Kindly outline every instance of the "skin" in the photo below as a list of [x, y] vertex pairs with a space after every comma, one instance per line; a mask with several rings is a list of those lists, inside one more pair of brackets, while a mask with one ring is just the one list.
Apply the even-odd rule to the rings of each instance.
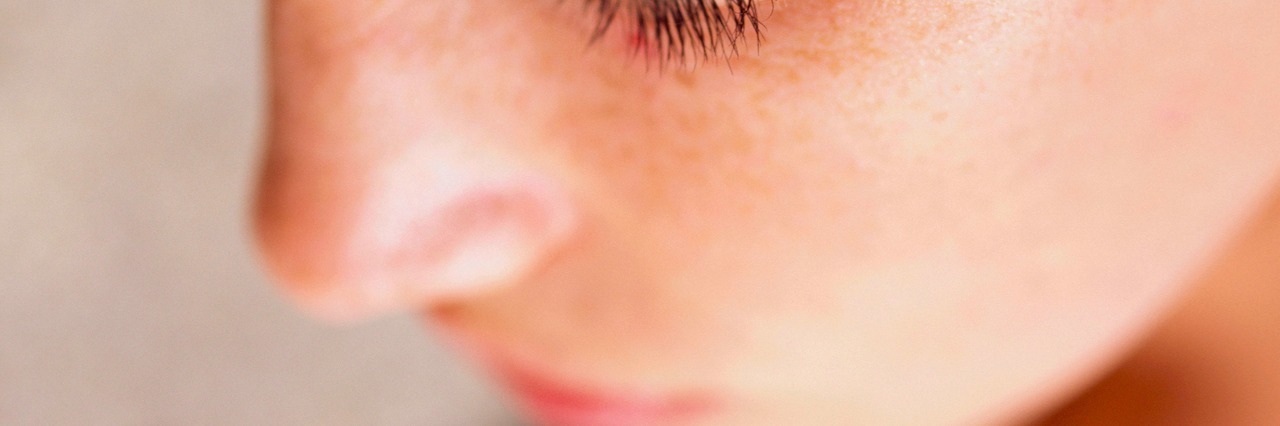
[[912, 424], [1018, 422], [1045, 411], [1102, 374], [1153, 328], [1260, 211], [1280, 172], [1280, 3], [1253, 1], [976, 0], [936, 2], [836, 0], [787, 1], [768, 16], [767, 42], [732, 61], [658, 72], [630, 55], [621, 29], [584, 52], [591, 21], [554, 1], [274, 0], [270, 1], [271, 125], [255, 219], [262, 253], [283, 287], [312, 313], [343, 322], [396, 311], [418, 312], [434, 328], [583, 387], [676, 395], [712, 395], [720, 405], [688, 424]]
[[1211, 424], [1271, 424], [1280, 418], [1280, 410], [1273, 402], [1280, 399], [1280, 366], [1274, 360], [1280, 357], [1280, 337], [1273, 329], [1280, 317], [1280, 277], [1280, 223], [1280, 194], [1272, 194], [1270, 204], [1219, 256], [1219, 260], [1198, 279], [1190, 294], [1180, 305], [1137, 350], [1103, 379], [1066, 406], [1047, 416], [1039, 423], [1046, 425], [1100, 425], [1133, 424], [1186, 425]]

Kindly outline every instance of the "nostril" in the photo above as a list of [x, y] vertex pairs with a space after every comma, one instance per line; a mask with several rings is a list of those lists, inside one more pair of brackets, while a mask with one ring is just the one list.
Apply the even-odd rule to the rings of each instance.
[[576, 227], [575, 211], [565, 196], [552, 185], [531, 179], [510, 178], [494, 183], [452, 184], [415, 197], [412, 191], [390, 191], [368, 202], [368, 209], [357, 219], [360, 223], [349, 249], [359, 251], [347, 257], [360, 259], [360, 270], [347, 285], [359, 287], [356, 292], [349, 288], [331, 293], [333, 297], [349, 299], [327, 301], [329, 306], [343, 306], [348, 318], [353, 305], [358, 316], [403, 309], [417, 308], [425, 304], [476, 296], [520, 281], [570, 237]]
[[408, 226], [387, 256], [385, 267], [403, 280], [398, 298], [412, 300], [468, 296], [486, 291], [519, 278], [569, 235], [574, 223], [573, 216], [566, 203], [551, 194], [547, 189], [534, 186], [497, 186], [489, 188], [478, 188], [458, 196], [436, 211], [430, 212]]

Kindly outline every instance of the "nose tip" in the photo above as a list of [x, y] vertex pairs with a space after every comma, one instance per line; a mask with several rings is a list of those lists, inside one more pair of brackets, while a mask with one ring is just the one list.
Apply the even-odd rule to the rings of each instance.
[[[310, 202], [272, 202], [270, 193], [300, 192], [296, 189], [265, 189], [258, 222], [260, 244], [277, 279], [306, 310], [326, 320], [346, 322], [399, 310], [420, 308], [426, 305], [478, 296], [521, 281], [571, 237], [577, 222], [574, 208], [561, 188], [545, 179], [526, 174], [467, 171], [458, 167], [420, 164], [380, 168], [376, 176], [365, 181], [355, 196], [279, 197]], [[286, 179], [294, 182], [274, 185], [295, 185], [315, 179]], [[348, 206], [322, 205], [318, 203], [344, 203]]]

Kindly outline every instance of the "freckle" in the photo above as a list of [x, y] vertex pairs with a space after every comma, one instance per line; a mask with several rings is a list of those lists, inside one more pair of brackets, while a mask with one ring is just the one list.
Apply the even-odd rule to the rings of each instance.
[[689, 73], [677, 73], [673, 76], [673, 80], [677, 83], [682, 87], [690, 89], [693, 89], [698, 81], [695, 74]]
[[935, 112], [932, 116], [932, 121], [936, 122], [940, 122], [944, 121], [949, 118], [949, 113], [943, 111]]

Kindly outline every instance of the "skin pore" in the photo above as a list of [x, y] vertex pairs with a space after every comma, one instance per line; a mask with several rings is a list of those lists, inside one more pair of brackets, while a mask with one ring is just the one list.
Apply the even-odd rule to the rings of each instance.
[[[767, 41], [729, 62], [656, 71], [652, 58], [636, 56], [622, 27], [585, 48], [593, 23], [559, 1], [274, 0], [270, 1], [271, 124], [254, 224], [266, 262], [287, 292], [317, 316], [344, 321], [397, 311], [416, 312], [500, 379], [529, 376], [599, 397], [574, 400], [665, 399], [680, 407], [632, 424], [922, 424], [1019, 421], [1039, 415], [1091, 382], [1135, 346], [1258, 213], [1280, 172], [1277, 114], [1280, 109], [1280, 3], [1146, 0], [959, 1], [823, 0], [779, 2], [768, 16]], [[556, 424], [611, 424], [558, 406], [516, 384], [516, 397], [534, 417]], [[1168, 324], [1207, 324], [1215, 315], [1181, 314]], [[1178, 345], [1182, 331], [1162, 331], [1151, 345]]]

